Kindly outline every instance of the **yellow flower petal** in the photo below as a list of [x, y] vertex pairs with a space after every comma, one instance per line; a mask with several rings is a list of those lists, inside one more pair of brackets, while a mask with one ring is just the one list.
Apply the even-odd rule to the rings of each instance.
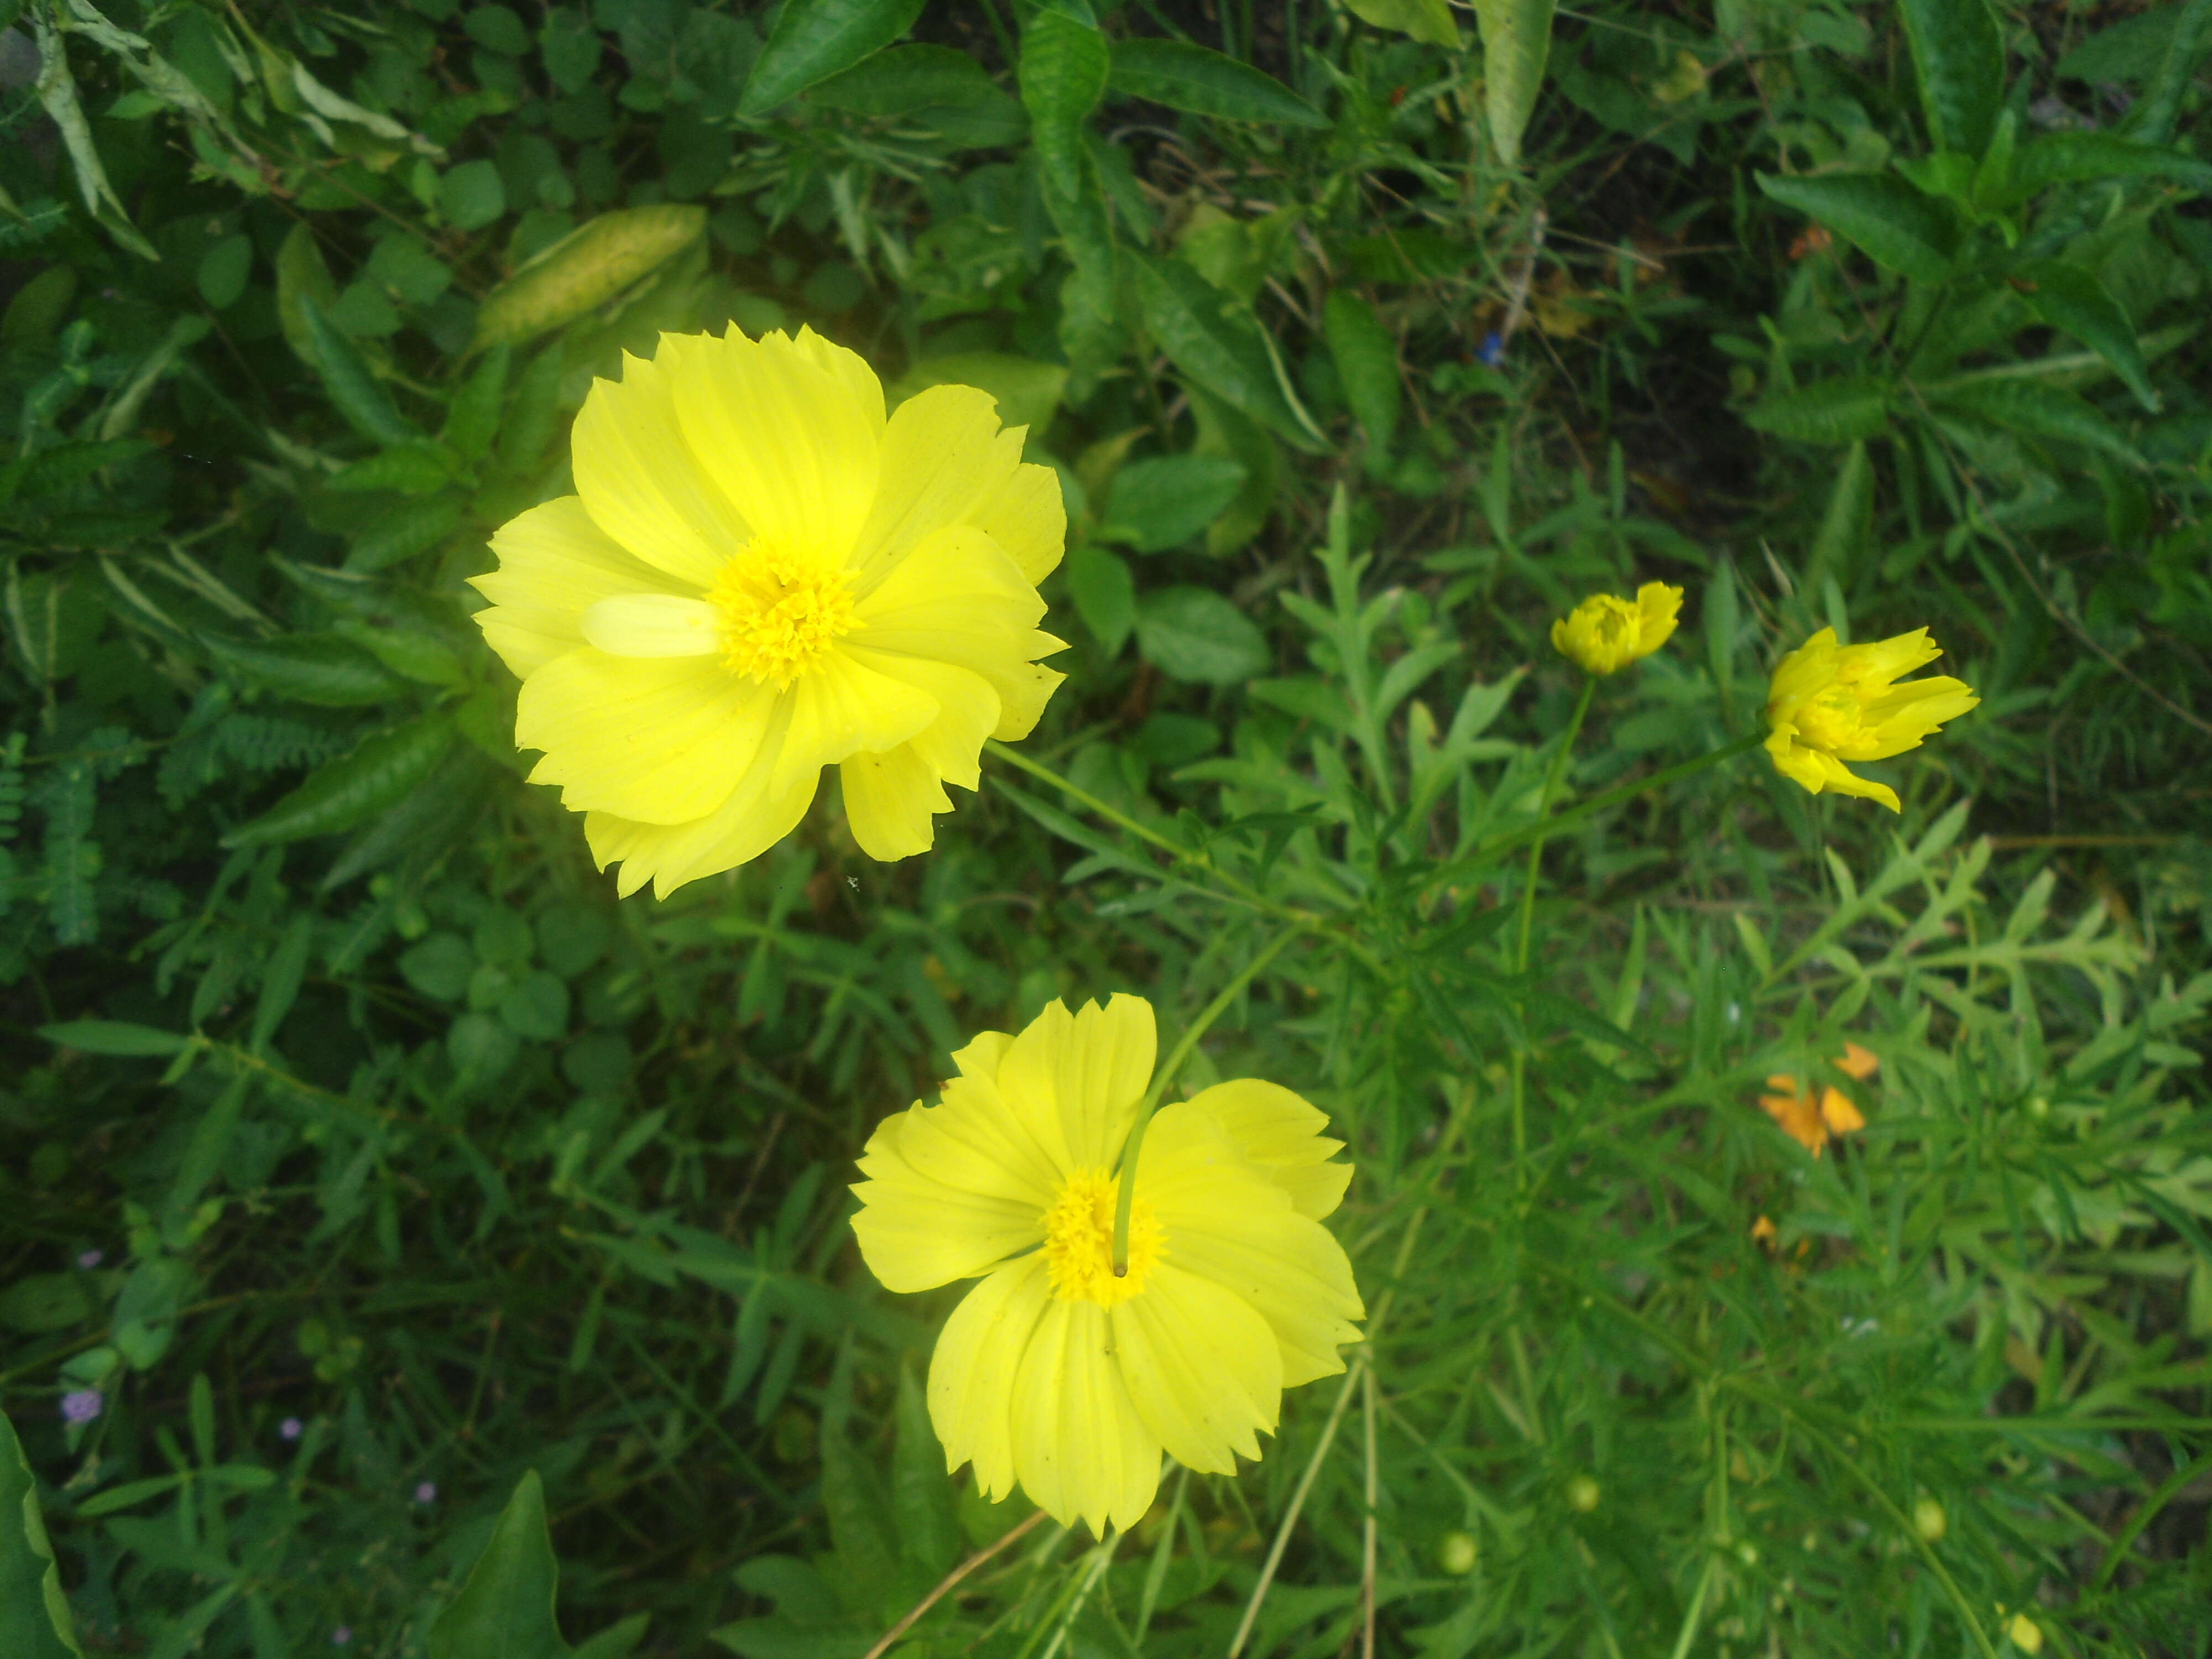
[[933, 814], [952, 811], [954, 805], [942, 787], [941, 774], [921, 760], [909, 743], [886, 753], [860, 753], [840, 764], [841, 785], [848, 827], [861, 851], [878, 861], [893, 861], [927, 851], [933, 844]]
[[878, 672], [851, 653], [832, 649], [785, 694], [791, 709], [790, 723], [776, 760], [770, 788], [777, 796], [812, 777], [817, 781], [821, 767], [839, 763], [860, 751], [889, 751], [929, 726], [940, 712], [934, 698], [908, 682]]
[[710, 584], [721, 564], [750, 538], [751, 531], [687, 440], [675, 412], [674, 387], [699, 343], [687, 336], [662, 336], [655, 359], [649, 361], [625, 355], [621, 382], [594, 381], [572, 434], [572, 468], [582, 502], [599, 527], [641, 560], [702, 588]]
[[1126, 1529], [1141, 1519], [1156, 1494], [1163, 1446], [1139, 1414], [1118, 1365], [1109, 1357], [1109, 1310], [1091, 1302], [1048, 1300], [1022, 1357], [1010, 1405], [1012, 1452], [1017, 1476], [1029, 1497], [1065, 1526], [1081, 1519], [1100, 1537], [1109, 1522]]
[[889, 1290], [915, 1292], [986, 1272], [1042, 1239], [1040, 1216], [1051, 1202], [1059, 1181], [1042, 1151], [1003, 1110], [994, 1092], [948, 1088], [938, 1107], [917, 1105], [879, 1125], [859, 1164], [867, 1180], [852, 1188], [864, 1206], [853, 1221], [864, 1260]]
[[908, 742], [916, 757], [937, 775], [971, 791], [979, 787], [981, 744], [999, 723], [1001, 706], [999, 695], [989, 681], [969, 670], [945, 663], [854, 647], [849, 653], [864, 666], [909, 684], [933, 698], [938, 705], [938, 717]]
[[1065, 546], [1066, 514], [1059, 477], [1050, 467], [1025, 462], [974, 513], [971, 521], [989, 534], [1012, 559], [1027, 580], [1036, 585], [1060, 562]]
[[1103, 1007], [1088, 1003], [1073, 1014], [1055, 1001], [1009, 1044], [998, 1066], [997, 1085], [1000, 1096], [1018, 1112], [1064, 1172], [1109, 1167], [1118, 1158], [1154, 1067], [1157, 1040], [1152, 1009], [1142, 998], [1115, 994]]
[[1352, 1175], [1350, 1164], [1328, 1162], [1345, 1143], [1322, 1135], [1328, 1116], [1290, 1090], [1255, 1079], [1217, 1084], [1190, 1098], [1189, 1109], [1210, 1115], [1222, 1125], [1238, 1150], [1284, 1186], [1298, 1213], [1318, 1219], [1332, 1212], [1340, 1202]]
[[667, 581], [663, 573], [631, 556], [593, 522], [578, 497], [568, 495], [530, 509], [500, 528], [490, 539], [499, 568], [470, 580], [493, 605], [475, 615], [488, 642], [520, 678], [526, 678], [545, 664], [584, 643], [579, 621], [585, 610], [612, 595], [654, 589]]
[[1969, 711], [1980, 702], [1964, 682], [1943, 677], [1893, 684], [1898, 676], [1925, 665], [1942, 653], [1923, 629], [1876, 642], [1844, 647], [1832, 629], [1823, 628], [1778, 664], [1771, 684], [1766, 714], [1771, 734], [1765, 744], [1778, 771], [1815, 794], [1829, 791], [1872, 799], [1898, 811], [1902, 806], [1893, 788], [1860, 778], [1844, 763], [1887, 758], [1914, 748], [1946, 722]]
[[579, 623], [585, 640], [597, 650], [616, 656], [651, 659], [718, 655], [720, 651], [716, 611], [703, 600], [663, 593], [625, 593], [599, 600], [583, 614]]
[[1251, 1305], [1273, 1328], [1282, 1351], [1285, 1388], [1343, 1371], [1338, 1346], [1360, 1339], [1353, 1322], [1365, 1316], [1342, 1247], [1317, 1221], [1294, 1211], [1287, 1190], [1239, 1153], [1213, 1115], [1182, 1102], [1161, 1108], [1147, 1130], [1137, 1188], [1153, 1206], [1165, 1237], [1167, 1257], [1180, 1267], [1217, 1283]]
[[1012, 1424], [1015, 1387], [1021, 1363], [1049, 1301], [1042, 1257], [1033, 1255], [1009, 1264], [983, 1279], [953, 1310], [932, 1357], [927, 1393], [933, 1426], [945, 1447], [948, 1473], [972, 1461], [978, 1487], [994, 1502], [1012, 1490], [1016, 1474]]
[[994, 398], [973, 386], [943, 385], [925, 389], [894, 410], [885, 428], [876, 496], [853, 554], [853, 564], [864, 587], [878, 580], [927, 538], [944, 530], [974, 525], [977, 514], [1005, 490], [1020, 464], [1021, 436], [1000, 428]]
[[1640, 588], [1633, 602], [1607, 594], [1591, 596], [1555, 623], [1550, 635], [1554, 648], [1594, 676], [1607, 676], [1657, 650], [1674, 631], [1684, 591], [1670, 585], [1651, 582]]
[[1139, 1419], [1172, 1457], [1200, 1472], [1232, 1474], [1237, 1454], [1255, 1461], [1261, 1455], [1255, 1432], [1274, 1431], [1282, 1384], [1282, 1359], [1273, 1330], [1249, 1304], [1219, 1285], [1163, 1261], [1149, 1274], [1145, 1292], [1108, 1310], [1113, 1351]]
[[524, 683], [518, 702], [517, 743], [547, 751], [531, 775], [532, 781], [562, 784], [564, 803], [574, 810], [603, 811], [646, 823], [678, 824], [709, 814], [726, 799], [767, 738], [775, 694], [726, 673], [713, 659], [693, 658], [651, 659], [617, 658], [587, 647], [547, 663]]
[[837, 349], [813, 338], [797, 343], [778, 332], [750, 341], [733, 326], [723, 338], [701, 338], [688, 347], [708, 372], [681, 373], [674, 380], [674, 402], [684, 434], [720, 490], [758, 535], [781, 545], [807, 548], [840, 565], [848, 556], [876, 492], [882, 419], [880, 392], [875, 392], [872, 411], [860, 391], [873, 373], [825, 366], [823, 353]]

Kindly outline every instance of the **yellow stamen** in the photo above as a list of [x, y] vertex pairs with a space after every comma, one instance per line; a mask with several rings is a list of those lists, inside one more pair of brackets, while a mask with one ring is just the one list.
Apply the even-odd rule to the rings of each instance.
[[1051, 1289], [1059, 1299], [1085, 1301], [1111, 1308], [1141, 1293], [1151, 1267], [1165, 1253], [1163, 1231], [1145, 1198], [1134, 1197], [1129, 1231], [1127, 1274], [1116, 1276], [1113, 1262], [1113, 1240], [1118, 1182], [1102, 1170], [1091, 1170], [1071, 1175], [1040, 1220], [1045, 1234], [1043, 1249]]
[[746, 545], [721, 571], [706, 596], [718, 613], [724, 664], [734, 672], [784, 690], [810, 670], [854, 623], [850, 575], [819, 556], [780, 545], [760, 537]]

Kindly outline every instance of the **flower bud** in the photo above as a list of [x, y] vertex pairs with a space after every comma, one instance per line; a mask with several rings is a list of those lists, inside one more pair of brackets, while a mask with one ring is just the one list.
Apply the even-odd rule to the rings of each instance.
[[1601, 1500], [1601, 1490], [1598, 1483], [1588, 1474], [1577, 1474], [1566, 1483], [1565, 1499], [1570, 1509], [1579, 1514], [1587, 1514], [1595, 1510]]
[[1943, 1505], [1933, 1497], [1923, 1496], [1917, 1500], [1912, 1510], [1911, 1524], [1914, 1534], [1923, 1542], [1932, 1544], [1941, 1540], [1948, 1532], [1948, 1517]]
[[1455, 1530], [1443, 1535], [1437, 1547], [1437, 1558], [1440, 1570], [1448, 1576], [1464, 1576], [1474, 1571], [1479, 1559], [1479, 1544], [1475, 1537], [1467, 1531]]

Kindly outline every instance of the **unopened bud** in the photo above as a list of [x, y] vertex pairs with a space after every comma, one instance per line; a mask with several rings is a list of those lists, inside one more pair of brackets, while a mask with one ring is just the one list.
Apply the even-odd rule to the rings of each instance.
[[1577, 1474], [1568, 1481], [1565, 1490], [1565, 1498], [1569, 1507], [1577, 1514], [1591, 1513], [1598, 1505], [1602, 1493], [1599, 1484], [1588, 1474]]
[[2039, 1653], [2044, 1644], [2044, 1636], [2039, 1627], [2023, 1613], [2014, 1616], [2007, 1629], [2007, 1634], [2021, 1653], [2032, 1656]]
[[1942, 1504], [1933, 1497], [1923, 1496], [1917, 1500], [1912, 1510], [1911, 1525], [1915, 1534], [1923, 1542], [1932, 1544], [1942, 1540], [1948, 1532], [1948, 1517]]
[[1479, 1561], [1479, 1546], [1475, 1537], [1467, 1531], [1454, 1531], [1445, 1534], [1437, 1547], [1437, 1560], [1441, 1571], [1450, 1576], [1465, 1576], [1474, 1571]]

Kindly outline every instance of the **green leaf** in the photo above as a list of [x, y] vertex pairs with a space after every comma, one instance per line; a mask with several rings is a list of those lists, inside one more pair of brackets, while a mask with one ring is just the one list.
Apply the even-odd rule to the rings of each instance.
[[439, 208], [449, 222], [463, 231], [479, 229], [495, 222], [506, 212], [507, 204], [504, 185], [496, 164], [489, 160], [478, 160], [462, 163], [447, 172], [439, 180]]
[[586, 11], [581, 5], [551, 8], [539, 33], [540, 50], [548, 76], [562, 93], [574, 94], [590, 82], [599, 64], [603, 46]]
[[492, 291], [477, 312], [470, 350], [480, 350], [499, 343], [518, 344], [562, 326], [613, 299], [699, 240], [705, 232], [707, 211], [693, 204], [660, 204], [601, 213], [536, 254]]
[[1199, 430], [1193, 454], [1232, 460], [1244, 467], [1246, 477], [1236, 497], [1206, 529], [1206, 550], [1212, 557], [1225, 557], [1249, 544], [1265, 526], [1273, 513], [1283, 472], [1280, 447], [1274, 437], [1253, 420], [1199, 387], [1184, 386]]
[[1347, 9], [1361, 20], [1375, 27], [1409, 35], [1414, 40], [1453, 49], [1461, 46], [1461, 40], [1447, 0], [1346, 0]]
[[1371, 305], [1358, 295], [1340, 289], [1329, 293], [1324, 308], [1324, 334], [1346, 399], [1373, 452], [1387, 453], [1395, 439], [1402, 395], [1396, 338], [1382, 322]]
[[1866, 542], [1870, 526], [1874, 498], [1874, 472], [1865, 441], [1854, 441], [1846, 452], [1805, 564], [1801, 586], [1808, 592], [1818, 592], [1822, 579], [1833, 574], [1848, 588], [1848, 577]]
[[911, 1370], [902, 1367], [900, 1372], [891, 1494], [901, 1553], [905, 1560], [929, 1580], [940, 1577], [962, 1554], [962, 1540], [955, 1508], [955, 1491], [945, 1468], [945, 1455], [932, 1423], [925, 1392]]
[[1066, 568], [1071, 597], [1079, 617], [1099, 643], [1108, 661], [1117, 656], [1136, 622], [1134, 580], [1127, 562], [1109, 550], [1086, 545], [1072, 547], [1066, 556]]
[[180, 1034], [128, 1022], [90, 1019], [51, 1024], [39, 1027], [39, 1035], [53, 1042], [89, 1054], [119, 1056], [166, 1057], [181, 1051], [191, 1039]]
[[[0, 1291], [0, 1326], [26, 1335], [42, 1335], [69, 1329], [90, 1319], [98, 1310], [80, 1275], [71, 1273], [27, 1274]], [[0, 1510], [0, 1530], [4, 1530], [7, 1512]]]
[[586, 1639], [574, 1650], [574, 1659], [626, 1659], [644, 1636], [649, 1626], [650, 1614], [638, 1612]]
[[1486, 118], [1492, 143], [1501, 161], [1510, 167], [1519, 164], [1521, 139], [1532, 114], [1547, 67], [1555, 0], [1474, 0], [1483, 50]]
[[1879, 436], [1887, 430], [1892, 390], [1889, 381], [1876, 376], [1846, 376], [1825, 380], [1770, 396], [1747, 411], [1744, 418], [1753, 428], [1798, 441], [1838, 444]]
[[244, 295], [252, 270], [252, 246], [250, 238], [237, 234], [215, 243], [203, 256], [197, 271], [197, 283], [202, 297], [212, 310], [226, 310]]
[[359, 706], [382, 702], [395, 695], [404, 685], [368, 652], [333, 634], [300, 634], [249, 642], [204, 633], [198, 638], [219, 663], [247, 684], [295, 701], [330, 707]]
[[1071, 201], [1083, 193], [1086, 184], [1082, 134], [1085, 122], [1103, 95], [1109, 74], [1110, 52], [1103, 33], [1057, 11], [1043, 10], [1035, 15], [1023, 37], [1018, 76], [1021, 98], [1032, 122], [1032, 143], [1049, 206], [1054, 198]]
[[0, 1651], [11, 1659], [83, 1659], [37, 1498], [36, 1484], [9, 1420], [0, 1413]]
[[139, 257], [159, 263], [161, 255], [134, 227], [107, 175], [78, 97], [61, 34], [46, 7], [31, 9], [31, 19], [41, 62], [34, 86], [40, 102], [61, 134], [87, 210], [123, 246]]
[[2179, 149], [2139, 143], [2105, 132], [2054, 133], [2032, 141], [2015, 155], [2010, 183], [2010, 201], [2027, 200], [2051, 185], [2127, 177], [2165, 177], [2203, 191], [2212, 190], [2212, 167]]
[[465, 505], [459, 495], [447, 492], [398, 502], [371, 521], [351, 543], [343, 566], [348, 572], [371, 573], [387, 568], [437, 546], [462, 522]]
[[1116, 92], [1204, 117], [1310, 128], [1328, 128], [1329, 118], [1273, 77], [1235, 58], [1194, 44], [1162, 39], [1139, 38], [1119, 41], [1111, 49], [1109, 83]]
[[1246, 479], [1246, 468], [1233, 459], [1188, 455], [1141, 459], [1127, 464], [1116, 473], [1107, 510], [1108, 531], [1146, 554], [1182, 546], [1204, 532], [1237, 498]]
[[1128, 257], [1145, 326], [1180, 371], [1207, 391], [1271, 428], [1297, 447], [1313, 450], [1317, 443], [1286, 394], [1282, 376], [1251, 311], [1180, 259], [1153, 259], [1133, 254]]
[[1265, 673], [1273, 662], [1263, 632], [1224, 596], [1202, 587], [1182, 586], [1145, 594], [1137, 606], [1136, 633], [1145, 659], [1173, 678], [1217, 685], [1236, 685]]
[[432, 713], [407, 724], [367, 738], [348, 754], [328, 762], [258, 818], [228, 833], [221, 843], [227, 848], [260, 846], [295, 841], [349, 829], [401, 800], [425, 778], [441, 760], [453, 734], [451, 721], [441, 713]]
[[2138, 468], [2146, 464], [2123, 431], [2087, 401], [2075, 393], [2051, 386], [2033, 386], [2014, 380], [1984, 380], [1962, 383], [1926, 394], [1936, 410], [1962, 415], [1983, 423], [2032, 438], [2079, 444]]
[[476, 955], [466, 941], [456, 933], [439, 930], [428, 935], [401, 953], [396, 963], [404, 980], [418, 993], [441, 1001], [457, 1001], [465, 994], [477, 965]]
[[556, 1617], [558, 1567], [550, 1540], [540, 1478], [533, 1468], [522, 1477], [461, 1590], [433, 1626], [429, 1641], [430, 1659], [574, 1659], [571, 1650], [561, 1637]]
[[2009, 281], [2023, 293], [2042, 322], [2074, 337], [2107, 362], [2148, 412], [2158, 412], [2161, 400], [2148, 380], [2147, 365], [2135, 330], [2124, 310], [2092, 271], [2061, 260], [2035, 262], [2012, 273]]
[[2179, 0], [2172, 0], [2093, 33], [2058, 59], [2052, 71], [2057, 76], [2091, 84], [2142, 85], [2155, 76], [2185, 12]]
[[923, 9], [923, 0], [788, 0], [752, 70], [738, 104], [740, 115], [763, 115], [819, 82], [849, 69], [896, 40], [911, 27]]
[[258, 1053], [264, 1052], [295, 1001], [303, 980], [313, 933], [313, 914], [305, 908], [295, 912], [263, 969], [262, 981], [248, 1046]]
[[410, 495], [425, 494], [453, 482], [459, 469], [457, 457], [442, 444], [420, 440], [387, 449], [378, 454], [341, 468], [326, 480], [323, 488], [336, 491], [392, 491]]
[[1810, 216], [1852, 243], [1880, 264], [1921, 281], [1939, 282], [1951, 275], [1959, 239], [1958, 222], [1954, 211], [1891, 174], [1838, 173], [1787, 177], [1759, 173], [1756, 183], [1767, 196]]
[[309, 344], [308, 362], [317, 369], [339, 415], [362, 436], [387, 447], [420, 439], [422, 434], [399, 414], [388, 392], [349, 341], [331, 322], [314, 295], [303, 286], [298, 294], [299, 312]]
[[2144, 143], [2161, 145], [2172, 142], [2179, 114], [2198, 65], [2212, 46], [2212, 0], [2185, 0], [2174, 18], [2171, 33], [2154, 57], [2142, 95], [2127, 116], [2127, 131]]
[[453, 397], [441, 438], [442, 443], [468, 463], [478, 462], [489, 453], [497, 432], [512, 357], [511, 349], [504, 342], [495, 344]]
[[884, 1494], [876, 1472], [851, 1444], [841, 1425], [825, 1422], [820, 1434], [822, 1502], [842, 1574], [860, 1595], [872, 1601], [892, 1593], [898, 1554]]
[[284, 337], [296, 356], [311, 368], [319, 365], [313, 334], [307, 320], [305, 302], [311, 300], [326, 313], [337, 302], [338, 290], [316, 241], [312, 225], [304, 218], [295, 222], [281, 244], [276, 263], [278, 319]]
[[1929, 131], [1935, 149], [1978, 156], [1989, 146], [2004, 94], [2004, 56], [2002, 33], [1986, 0], [1897, 0], [1917, 76]]

